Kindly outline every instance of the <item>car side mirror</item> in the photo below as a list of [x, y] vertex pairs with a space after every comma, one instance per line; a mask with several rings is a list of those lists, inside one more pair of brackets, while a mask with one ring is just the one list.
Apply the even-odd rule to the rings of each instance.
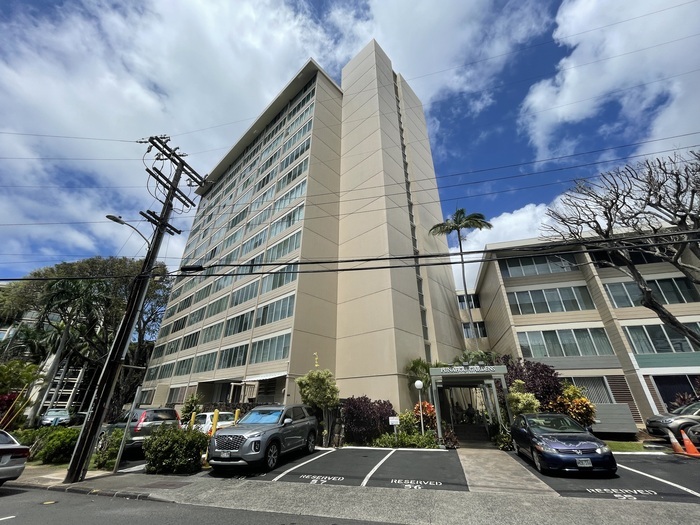
[[292, 418], [285, 418], [283, 422], [284, 427], [285, 426], [292, 423], [293, 422]]

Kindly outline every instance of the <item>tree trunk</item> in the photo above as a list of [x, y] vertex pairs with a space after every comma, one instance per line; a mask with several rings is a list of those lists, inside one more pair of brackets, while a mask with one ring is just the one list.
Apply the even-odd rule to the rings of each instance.
[[458, 235], [458, 239], [460, 252], [461, 268], [462, 278], [465, 296], [465, 307], [468, 315], [470, 330], [472, 335], [475, 339], [476, 343], [476, 351], [479, 351], [479, 340], [478, 335], [476, 332], [470, 305], [469, 304], [469, 296], [467, 287], [466, 274], [464, 266], [463, 248], [462, 245], [461, 230], [457, 230]]

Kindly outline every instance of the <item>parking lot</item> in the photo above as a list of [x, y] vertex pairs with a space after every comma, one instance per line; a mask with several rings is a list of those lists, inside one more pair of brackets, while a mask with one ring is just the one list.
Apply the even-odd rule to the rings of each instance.
[[[276, 469], [266, 474], [250, 467], [232, 469], [229, 473], [215, 475], [264, 482], [281, 482], [310, 484], [378, 487], [417, 490], [470, 491], [470, 471], [464, 472], [457, 450], [395, 450], [364, 448], [344, 448], [329, 450], [317, 450], [312, 456], [292, 455], [284, 458]], [[511, 453], [502, 460], [514, 462], [562, 496], [624, 500], [700, 503], [700, 459], [667, 454], [617, 454], [618, 474], [612, 477], [582, 473], [543, 475], [537, 472], [529, 461]], [[483, 469], [498, 468], [497, 465], [483, 465]], [[469, 454], [469, 449], [460, 449], [460, 454]], [[512, 487], [504, 484], [503, 492]]]

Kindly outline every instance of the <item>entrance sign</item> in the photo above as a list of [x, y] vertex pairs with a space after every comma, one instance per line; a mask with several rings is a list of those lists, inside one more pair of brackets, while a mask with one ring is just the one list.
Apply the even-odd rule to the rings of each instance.
[[506, 374], [506, 367], [503, 365], [471, 365], [469, 366], [455, 366], [436, 368], [430, 368], [431, 376], [436, 375], [444, 376], [445, 375], [459, 375], [498, 374]]

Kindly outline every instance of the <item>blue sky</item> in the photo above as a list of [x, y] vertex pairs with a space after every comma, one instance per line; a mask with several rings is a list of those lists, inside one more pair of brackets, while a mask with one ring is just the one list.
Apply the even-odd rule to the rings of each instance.
[[[62, 2], [7, 0], [0, 2], [0, 241], [0, 278], [18, 278], [36, 268], [96, 255], [143, 256], [145, 247], [140, 236], [105, 219], [106, 213], [120, 215], [150, 236], [149, 225], [139, 221], [139, 210], [154, 209], [141, 159], [145, 148], [134, 141], [154, 134], [168, 134], [200, 174], [206, 174], [310, 56], [339, 81], [341, 67], [374, 37], [424, 102], [445, 217], [458, 208], [484, 213], [495, 228], [470, 234], [465, 249], [479, 250], [489, 243], [537, 237], [547, 210], [574, 180], [644, 158], [695, 148], [700, 144], [700, 57], [700, 2], [684, 0], [523, 0], [419, 1], [371, 0], [366, 2], [242, 0], [130, 1], [77, 0]], [[168, 237], [159, 258], [176, 267], [187, 238]], [[192, 215], [178, 215], [174, 224], [187, 232]]]

